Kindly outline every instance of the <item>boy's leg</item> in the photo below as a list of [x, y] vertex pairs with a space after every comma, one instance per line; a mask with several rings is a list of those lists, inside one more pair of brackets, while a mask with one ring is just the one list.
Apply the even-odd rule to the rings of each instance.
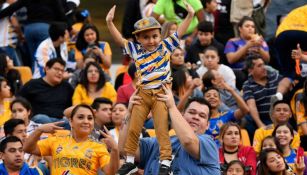
[[[153, 102], [152, 107], [152, 111], [156, 136], [160, 146], [160, 160], [171, 160], [172, 158], [172, 149], [170, 140], [169, 136], [168, 123], [168, 110], [166, 105], [165, 102], [159, 101], [155, 99]], [[162, 88], [156, 93], [164, 93], [163, 89]]]
[[150, 105], [151, 97], [150, 90], [146, 90], [140, 89], [138, 93], [139, 96], [142, 97], [142, 104], [140, 105], [134, 105], [132, 110], [130, 124], [128, 131], [127, 140], [125, 144], [125, 148], [124, 149], [128, 156], [129, 155], [135, 155], [136, 150], [137, 150], [139, 138], [142, 128], [147, 117], [150, 111]]

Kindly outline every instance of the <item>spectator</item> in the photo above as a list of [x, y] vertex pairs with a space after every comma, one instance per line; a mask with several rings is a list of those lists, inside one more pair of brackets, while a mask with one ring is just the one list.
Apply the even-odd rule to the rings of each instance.
[[72, 26], [72, 31], [70, 32], [71, 36], [70, 39], [71, 37], [70, 41], [72, 42], [76, 42], [78, 34], [83, 26], [83, 25], [87, 23], [91, 23], [91, 18], [89, 10], [85, 9], [80, 9], [76, 11], [75, 16], [75, 22]]
[[113, 137], [116, 142], [117, 143], [118, 143], [119, 133], [120, 129], [125, 118], [128, 112], [127, 105], [127, 104], [120, 103], [116, 103], [113, 107], [112, 112], [112, 122], [115, 128], [110, 130], [110, 133], [112, 137]]
[[136, 85], [138, 80], [137, 77], [137, 73], [136, 75], [137, 70], [135, 65], [134, 63], [130, 63], [128, 70], [128, 74], [131, 78], [133, 80], [129, 84], [120, 86], [117, 91], [117, 103], [124, 103], [128, 104], [131, 96], [136, 89]]
[[23, 143], [24, 143], [27, 137], [27, 131], [25, 121], [24, 121], [21, 119], [11, 119], [7, 121], [6, 121], [4, 125], [4, 131], [5, 137], [14, 136], [18, 137], [22, 142]]
[[22, 141], [17, 137], [13, 136], [12, 136], [5, 138], [0, 144], [0, 151], [3, 162], [3, 163], [0, 164], [0, 174], [13, 174], [34, 175], [41, 175], [42, 173], [38, 168], [34, 167], [30, 168], [28, 164], [23, 161], [24, 154]]
[[95, 99], [91, 106], [95, 111], [95, 122], [94, 129], [92, 133], [93, 138], [99, 141], [102, 137], [102, 134], [99, 132], [101, 131], [105, 131], [104, 127], [111, 123], [112, 118], [112, 101], [109, 99], [101, 97]]
[[6, 54], [0, 54], [0, 76], [6, 78], [8, 84], [11, 88], [10, 90], [12, 94], [13, 95], [14, 95], [19, 91], [22, 86], [23, 82], [22, 82], [20, 73], [16, 70], [14, 69], [13, 62]]
[[31, 120], [30, 120], [32, 116], [32, 107], [29, 101], [21, 97], [17, 97], [19, 98], [15, 98], [10, 104], [10, 108], [12, 116], [11, 115], [12, 119], [22, 119], [27, 127], [27, 135], [30, 135], [39, 125], [39, 124], [34, 122]]
[[[49, 137], [46, 139], [38, 141], [42, 133], [53, 133], [62, 128], [58, 126], [61, 122], [50, 123], [42, 125], [31, 134], [24, 145], [24, 150], [29, 153], [40, 156], [52, 156], [52, 165], [51, 172], [54, 174], [70, 173], [71, 174], [87, 174], [92, 175], [97, 174], [97, 169], [102, 169], [104, 173], [109, 174], [115, 174], [115, 173], [119, 166], [119, 154], [117, 144], [107, 130], [106, 133], [102, 133], [105, 138], [103, 140], [104, 144], [90, 139], [89, 137], [94, 127], [94, 113], [90, 106], [86, 105], [77, 105], [73, 110], [70, 117], [70, 122], [72, 130], [70, 135], [62, 137], [54, 136]], [[62, 164], [60, 160], [64, 159], [68, 160], [69, 164]], [[107, 147], [112, 151], [108, 154]]]
[[[81, 52], [84, 56], [88, 51], [92, 50], [95, 55], [95, 57], [106, 73], [110, 74], [109, 69], [111, 67], [112, 61], [112, 54], [110, 46], [108, 42], [103, 41], [99, 41], [99, 32], [97, 28], [92, 24], [85, 24], [81, 29], [78, 35], [77, 41], [76, 42], [76, 46], [79, 52]], [[77, 56], [78, 53], [76, 53], [76, 57], [77, 61], [80, 60], [80, 56]]]
[[[23, 35], [20, 27], [18, 23], [18, 20], [15, 14], [5, 18], [0, 21], [0, 37], [1, 35], [0, 42], [0, 53], [4, 53], [8, 55], [13, 61], [15, 66], [22, 66], [23, 64], [22, 60], [17, 53], [16, 48], [18, 41], [22, 36]], [[8, 0], [4, 0], [4, 3], [1, 2], [1, 6], [0, 9], [2, 10], [6, 8], [11, 5], [14, 1]]]
[[81, 76], [81, 82], [77, 86], [75, 89], [72, 99], [73, 105], [82, 104], [80, 103], [88, 104], [92, 104], [95, 98], [100, 97], [104, 97], [109, 99], [113, 102], [117, 101], [116, 100], [116, 92], [113, 86], [110, 82], [106, 82], [105, 76], [103, 71], [99, 64], [95, 62], [91, 62], [86, 65], [86, 66]]
[[240, 125], [230, 122], [224, 124], [221, 129], [219, 138], [221, 141], [222, 145], [219, 149], [219, 158], [222, 172], [226, 173], [227, 172], [228, 162], [235, 161], [233, 160], [238, 160], [242, 162], [244, 164], [246, 172], [251, 175], [256, 175], [257, 156], [253, 148], [253, 147], [248, 146], [244, 146], [240, 144], [242, 140]]
[[6, 79], [2, 77], [0, 77], [0, 126], [2, 126], [6, 121], [10, 119], [11, 115], [10, 107], [10, 100], [11, 96], [10, 87], [8, 84]]
[[[255, 132], [254, 137], [253, 144], [254, 150], [258, 153], [260, 153], [261, 149], [261, 143], [263, 143], [264, 138], [270, 135], [272, 135], [273, 131], [277, 125], [284, 124], [288, 123], [290, 118], [292, 115], [291, 110], [289, 104], [285, 101], [278, 101], [273, 104], [272, 105], [272, 110], [271, 119], [273, 123], [257, 129]], [[293, 140], [291, 144], [292, 148], [298, 148], [300, 145], [300, 138], [299, 134], [295, 132]]]
[[245, 167], [243, 163], [241, 161], [237, 160], [232, 160], [234, 161], [230, 161], [226, 169], [224, 174], [227, 175], [247, 175], [245, 171]]
[[[184, 1], [182, 0], [175, 1], [171, 0], [159, 0], [154, 7], [153, 11], [152, 16], [158, 20], [162, 14], [163, 16], [164, 14], [165, 21], [177, 22], [175, 23], [180, 24], [181, 24], [186, 16], [187, 16], [188, 12], [184, 4]], [[187, 34], [191, 34], [195, 29], [196, 28], [198, 23], [204, 20], [204, 12], [203, 7], [200, 1], [187, 0], [187, 3], [191, 4], [195, 12], [195, 16], [192, 21], [187, 30], [185, 33]], [[163, 21], [158, 21], [163, 24], [165, 22]]]
[[228, 91], [233, 95], [235, 99], [238, 104], [239, 108], [225, 112], [219, 112], [218, 109], [221, 103], [220, 98], [219, 90], [213, 87], [209, 88], [204, 91], [204, 97], [210, 104], [212, 108], [210, 112], [211, 112], [211, 119], [208, 121], [210, 122], [209, 127], [206, 132], [206, 134], [211, 135], [214, 139], [215, 140], [217, 145], [220, 145], [218, 138], [218, 136], [220, 132], [220, 127], [224, 124], [230, 121], [237, 121], [244, 117], [249, 111], [248, 107], [240, 95], [236, 93], [236, 91], [231, 87], [224, 82], [220, 82], [220, 86]]
[[202, 4], [204, 8], [205, 14], [205, 21], [211, 22], [214, 26], [215, 22], [215, 21], [213, 13], [215, 13], [217, 9], [217, 7], [218, 5], [216, 0], [201, 0]]
[[190, 97], [199, 97], [199, 98], [203, 97], [203, 95], [199, 88], [200, 87], [202, 82], [201, 81], [199, 78], [196, 78], [192, 79], [192, 77], [186, 69], [184, 69], [182, 68], [172, 72], [172, 91], [174, 95], [175, 102], [179, 111], [183, 111], [184, 107], [186, 104], [186, 103]]
[[34, 4], [32, 0], [18, 0], [0, 12], [0, 18], [12, 15], [14, 12], [23, 7], [27, 7], [27, 23], [24, 27], [24, 33], [32, 60], [31, 61], [33, 67], [34, 65], [35, 56], [34, 58], [35, 51], [40, 43], [44, 40], [49, 37], [48, 31], [50, 23], [58, 21], [59, 22], [66, 22], [65, 12], [61, 0], [36, 0]]
[[229, 83], [227, 79], [223, 78], [222, 74], [215, 70], [208, 70], [204, 75], [202, 79], [203, 83], [203, 90], [205, 90], [207, 88], [213, 87], [218, 89], [220, 94], [221, 100], [221, 106], [220, 104], [219, 109], [221, 112], [225, 112], [231, 109], [234, 110], [238, 108], [237, 102], [236, 101], [234, 97], [231, 93], [219, 86], [220, 82], [224, 81], [233, 88], [234, 88], [235, 92], [241, 96], [239, 90], [234, 87], [232, 87], [231, 82], [232, 84], [231, 80]]
[[185, 58], [185, 62], [189, 62], [193, 65], [199, 64], [198, 62], [200, 61], [200, 57], [199, 55], [204, 52], [205, 49], [210, 46], [216, 47], [218, 51], [218, 55], [219, 55], [221, 59], [221, 63], [227, 65], [228, 63], [223, 52], [224, 50], [224, 46], [216, 40], [214, 38], [214, 30], [213, 25], [211, 22], [203, 21], [198, 24], [197, 29], [198, 29], [197, 34], [197, 38], [191, 45], [188, 49]]
[[219, 72], [223, 77], [227, 84], [229, 84], [231, 87], [236, 88], [236, 77], [232, 69], [229, 67], [223, 64], [219, 64], [220, 60], [220, 57], [219, 57], [217, 48], [216, 48], [212, 46], [208, 46], [203, 52], [201, 58], [203, 65], [199, 68], [197, 70], [199, 77], [203, 77], [204, 74], [209, 70], [215, 70]]
[[161, 32], [161, 36], [163, 39], [168, 37], [172, 34], [176, 32], [178, 28], [178, 26], [176, 22], [165, 22], [162, 26]]
[[246, 56], [250, 54], [260, 54], [263, 59], [265, 63], [269, 62], [269, 56], [268, 47], [266, 43], [261, 36], [255, 35], [255, 25], [253, 19], [246, 16], [242, 18], [238, 24], [239, 32], [239, 38], [234, 38], [229, 40], [226, 44], [224, 54], [225, 52], [226, 56], [231, 68], [238, 70], [242, 70], [244, 67], [244, 63], [246, 59]]
[[67, 27], [65, 23], [54, 23], [50, 25], [49, 30], [49, 37], [41, 42], [38, 47], [35, 54], [35, 64], [34, 69], [33, 78], [40, 78], [44, 76], [45, 76], [44, 67], [45, 69], [46, 62], [51, 59], [59, 58], [63, 59], [66, 63], [67, 67], [73, 70], [76, 68], [76, 63], [68, 60], [68, 53], [67, 46], [65, 40], [67, 36]]
[[143, 11], [142, 6], [143, 2], [145, 5], [145, 1], [143, 0], [127, 0], [125, 5], [125, 9], [123, 17], [122, 30], [123, 37], [131, 41], [132, 41], [134, 37], [132, 33], [135, 29], [134, 28], [134, 24], [139, 20], [142, 18], [141, 12]]
[[[259, 164], [257, 167], [257, 173], [262, 175], [273, 174], [275, 175], [280, 174], [294, 175], [294, 173], [289, 170], [288, 166], [283, 156], [278, 150], [270, 148], [263, 151], [261, 153], [259, 157]], [[298, 175], [303, 175], [305, 167], [303, 158], [300, 158], [301, 162], [297, 164], [297, 169], [298, 167], [299, 171], [297, 174]]]
[[[294, 172], [295, 173], [299, 173], [298, 170], [295, 165], [296, 164], [296, 160], [295, 159], [303, 160], [304, 161], [306, 167], [306, 161], [307, 161], [305, 157], [301, 158], [302, 155], [297, 156], [299, 151], [301, 148], [295, 149], [290, 146], [293, 140], [294, 136], [294, 131], [291, 125], [289, 124], [281, 124], [276, 126], [272, 134], [273, 137], [275, 137], [276, 142], [278, 146], [278, 147], [283, 154], [283, 156], [288, 164]], [[307, 168], [304, 172], [304, 175], [306, 175], [307, 173]]]
[[[193, 98], [188, 102], [182, 116], [177, 109], [170, 89], [166, 88], [166, 95], [159, 94], [159, 100], [164, 100], [167, 105], [171, 119], [172, 125], [177, 135], [171, 138], [172, 148], [174, 155], [174, 159], [171, 167], [174, 172], [185, 174], [219, 174], [220, 172], [218, 164], [218, 152], [215, 143], [209, 136], [204, 134], [205, 131], [208, 127], [208, 121], [210, 118], [210, 105], [203, 98]], [[144, 169], [144, 174], [148, 174], [150, 172], [155, 175], [158, 174], [159, 161], [157, 158], [159, 155], [159, 146], [156, 138], [145, 138], [140, 140], [136, 155], [136, 160], [140, 162], [139, 167]], [[133, 105], [141, 105], [139, 96], [134, 95], [131, 98], [129, 105], [129, 114], [126, 119], [122, 131], [120, 132], [119, 145], [119, 149], [122, 151], [130, 121], [131, 107]]]
[[52, 59], [47, 62], [45, 68], [46, 76], [42, 78], [37, 79], [33, 79], [26, 83], [18, 94], [18, 95], [23, 97], [27, 99], [31, 104], [33, 108], [33, 117], [31, 120], [37, 123], [48, 123], [65, 120], [65, 127], [69, 128], [67, 119], [63, 118], [63, 111], [67, 108], [72, 105], [72, 100], [73, 90], [69, 83], [63, 80], [63, 75], [65, 67], [65, 63], [62, 59], [56, 58], [58, 59]]
[[275, 138], [271, 135], [270, 135], [266, 137], [262, 140], [261, 149], [261, 151], [259, 152], [261, 152], [266, 149], [271, 149], [269, 148], [277, 149], [277, 144], [276, 146]]

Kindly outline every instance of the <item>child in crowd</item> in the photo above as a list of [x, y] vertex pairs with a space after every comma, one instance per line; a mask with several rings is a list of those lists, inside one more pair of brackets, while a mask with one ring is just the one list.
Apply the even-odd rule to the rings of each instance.
[[240, 161], [238, 160], [234, 160], [230, 162], [229, 163], [226, 169], [224, 174], [227, 175], [246, 175], [245, 170], [244, 164]]
[[168, 37], [162, 40], [161, 35], [161, 26], [158, 21], [151, 17], [142, 19], [136, 22], [134, 26], [135, 28], [134, 34], [138, 43], [128, 41], [124, 39], [114, 24], [113, 21], [116, 5], [111, 9], [107, 15], [106, 19], [108, 28], [116, 43], [123, 48], [128, 55], [135, 60], [139, 79], [138, 88], [138, 95], [142, 97], [143, 105], [135, 105], [132, 110], [130, 126], [128, 132], [127, 140], [125, 146], [125, 151], [127, 154], [126, 163], [119, 169], [118, 174], [129, 174], [137, 171], [136, 165], [134, 164], [135, 154], [137, 150], [139, 137], [144, 123], [150, 111], [152, 112], [158, 141], [160, 146], [160, 163], [159, 174], [169, 174], [172, 156], [171, 145], [168, 133], [168, 114], [166, 104], [160, 101], [156, 101], [157, 94], [164, 93], [163, 84], [171, 83], [170, 59], [170, 55], [179, 45], [179, 39], [183, 36], [194, 16], [194, 10], [190, 5], [186, 3], [186, 7], [188, 14], [175, 33]]
[[271, 148], [277, 149], [277, 144], [276, 146], [275, 140], [273, 136], [269, 135], [270, 136], [265, 137], [262, 142], [261, 151], [266, 149]]

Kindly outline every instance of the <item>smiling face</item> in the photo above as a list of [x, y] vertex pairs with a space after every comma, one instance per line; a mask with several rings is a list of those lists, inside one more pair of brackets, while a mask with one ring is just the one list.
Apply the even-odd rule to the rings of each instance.
[[286, 126], [288, 125], [281, 125], [283, 126], [279, 126], [276, 130], [276, 132], [275, 136], [277, 140], [282, 147], [284, 146], [288, 146], [290, 145], [292, 140], [293, 140], [293, 134], [292, 136], [290, 129]]
[[280, 124], [287, 123], [292, 114], [291, 111], [290, 106], [288, 104], [284, 103], [278, 103], [280, 104], [276, 104], [273, 109], [272, 115], [273, 121], [274, 121], [278, 124]]
[[208, 126], [209, 113], [209, 109], [207, 105], [201, 104], [195, 101], [191, 103], [190, 104], [185, 111], [183, 115], [183, 116], [189, 124], [195, 133], [200, 134], [202, 134], [207, 130]]
[[137, 34], [136, 37], [137, 40], [142, 46], [145, 50], [151, 52], [155, 50], [157, 48], [161, 41], [161, 34], [159, 29], [151, 29], [153, 30], [149, 30], [143, 31]]
[[53, 84], [54, 85], [60, 84], [61, 83], [63, 79], [63, 75], [65, 70], [65, 67], [59, 63], [55, 62], [51, 68], [47, 67], [45, 68], [46, 72], [46, 76], [45, 77], [48, 81], [49, 82]]
[[219, 107], [220, 103], [220, 97], [219, 92], [214, 89], [212, 89], [208, 91], [204, 94], [205, 101], [206, 99], [210, 104], [213, 110], [214, 109], [215, 109]]
[[89, 135], [92, 131], [94, 127], [94, 118], [93, 114], [90, 109], [83, 107], [79, 107], [75, 114], [70, 119], [70, 124], [73, 130], [71, 131], [75, 132], [75, 135], [80, 136], [84, 136]]
[[267, 166], [270, 171], [275, 173], [282, 172], [285, 168], [286, 167], [285, 164], [283, 157], [275, 152], [269, 152], [267, 156], [266, 163]]

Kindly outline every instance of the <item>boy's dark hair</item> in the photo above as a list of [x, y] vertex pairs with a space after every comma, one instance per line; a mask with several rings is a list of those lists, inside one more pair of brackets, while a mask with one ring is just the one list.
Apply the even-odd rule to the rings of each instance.
[[67, 28], [67, 25], [64, 23], [59, 22], [55, 22], [51, 24], [49, 28], [49, 34], [52, 41], [56, 41], [59, 37], [63, 37], [65, 36], [65, 32]]
[[19, 142], [23, 145], [22, 141], [17, 137], [15, 136], [10, 136], [5, 138], [1, 141], [0, 146], [0, 152], [4, 153], [5, 150], [7, 146], [7, 144], [13, 142], [13, 143], [15, 142]]
[[217, 48], [213, 46], [210, 46], [206, 47], [203, 51], [203, 53], [206, 53], [208, 51], [212, 51], [216, 52], [216, 53], [219, 57], [219, 53]]
[[4, 124], [4, 130], [5, 136], [12, 135], [16, 126], [21, 125], [25, 125], [25, 121], [21, 119], [11, 119], [7, 121]]
[[213, 33], [214, 31], [213, 24], [211, 22], [205, 21], [203, 21], [199, 23], [197, 27], [198, 31], [204, 32], [208, 32]]
[[209, 3], [210, 3], [214, 0], [201, 0], [201, 2], [203, 6], [204, 10], [206, 8], [206, 4]]
[[254, 63], [253, 61], [260, 59], [262, 59], [262, 56], [259, 54], [251, 54], [246, 57], [245, 67], [248, 71], [248, 69], [252, 69], [254, 67]]
[[254, 22], [253, 18], [247, 16], [243, 16], [242, 18], [238, 23], [238, 28], [243, 26], [243, 25], [246, 21], [250, 21]]
[[112, 101], [110, 99], [102, 97], [98, 97], [97, 99], [96, 97], [91, 106], [91, 107], [96, 110], [98, 110], [100, 106], [100, 104], [108, 104], [112, 105]]
[[189, 107], [192, 102], [197, 102], [203, 105], [204, 105], [208, 106], [209, 110], [209, 114], [208, 119], [209, 121], [211, 117], [211, 106], [209, 102], [203, 98], [196, 97], [192, 97], [194, 98], [189, 99], [185, 106], [184, 111]]
[[131, 78], [133, 81], [135, 78], [135, 74], [137, 70], [137, 67], [136, 69], [135, 63], [130, 63], [128, 69], [128, 74]]
[[65, 61], [64, 60], [60, 58], [55, 58], [57, 59], [52, 59], [48, 60], [45, 67], [51, 68], [55, 63], [58, 63], [65, 67], [66, 65]]
[[290, 109], [290, 107], [289, 103], [285, 100], [279, 100], [275, 102], [274, 102], [272, 106], [273, 108], [274, 109], [276, 105], [281, 104], [287, 104], [289, 107]]

